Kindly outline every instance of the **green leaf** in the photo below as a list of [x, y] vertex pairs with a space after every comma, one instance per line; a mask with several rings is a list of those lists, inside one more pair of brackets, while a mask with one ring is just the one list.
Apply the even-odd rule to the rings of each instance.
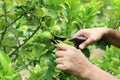
[[9, 6], [13, 5], [14, 1], [12, 0], [6, 0], [6, 5]]
[[10, 37], [5, 37], [2, 42], [2, 46], [9, 47], [16, 47], [18, 45], [19, 41], [17, 39]]
[[11, 66], [11, 61], [9, 57], [2, 51], [0, 49], [0, 61], [1, 65], [5, 71], [8, 71], [10, 66]]
[[4, 27], [5, 21], [0, 21], [0, 33], [2, 33], [4, 29]]
[[4, 2], [2, 6], [2, 8], [5, 14], [6, 12], [6, 3]]
[[16, 4], [20, 6], [21, 5], [25, 5], [23, 4], [27, 1], [25, 0], [15, 0]]
[[23, 32], [18, 30], [14, 28], [11, 28], [7, 30], [9, 31], [9, 32], [13, 34], [14, 34], [15, 37], [21, 37], [23, 34]]
[[80, 11], [80, 5], [81, 5], [79, 0], [66, 0], [66, 9], [68, 17], [69, 18], [75, 18], [79, 15]]
[[120, 74], [117, 74], [116, 77], [120, 79]]
[[87, 57], [89, 58], [90, 56], [90, 52], [88, 48], [86, 48], [82, 50], [83, 54]]
[[52, 27], [55, 23], [55, 19], [53, 17], [49, 16], [44, 16], [43, 20], [44, 18], [44, 22], [45, 26], [50, 27]]
[[35, 10], [35, 15], [39, 18], [43, 16], [44, 14], [43, 10], [42, 9], [37, 7]]

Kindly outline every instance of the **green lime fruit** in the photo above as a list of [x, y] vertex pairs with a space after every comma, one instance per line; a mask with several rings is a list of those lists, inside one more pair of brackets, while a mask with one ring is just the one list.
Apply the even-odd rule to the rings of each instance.
[[51, 32], [55, 35], [61, 35], [61, 27], [58, 25], [56, 25], [52, 27], [52, 31]]
[[44, 41], [50, 41], [48, 40], [52, 39], [52, 34], [50, 32], [46, 31], [44, 31], [41, 35], [41, 40]]

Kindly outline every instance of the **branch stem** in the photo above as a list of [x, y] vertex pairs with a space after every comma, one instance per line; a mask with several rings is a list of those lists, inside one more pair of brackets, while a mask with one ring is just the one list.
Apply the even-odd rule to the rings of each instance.
[[4, 38], [7, 31], [10, 26], [11, 26], [18, 20], [23, 16], [23, 14], [21, 15], [12, 22], [7, 26], [6, 26], [4, 30], [1, 34], [2, 36], [1, 35], [0, 45], [1, 43]]
[[18, 46], [13, 52], [9, 54], [10, 58], [13, 54], [14, 56], [16, 52], [17, 51], [27, 43], [37, 32], [41, 27], [41, 22], [38, 27], [36, 29], [31, 35], [28, 39], [26, 39], [24, 43]]

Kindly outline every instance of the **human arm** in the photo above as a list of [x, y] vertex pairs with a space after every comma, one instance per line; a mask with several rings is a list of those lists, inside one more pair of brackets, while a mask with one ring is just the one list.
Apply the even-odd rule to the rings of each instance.
[[120, 48], [120, 32], [117, 31], [109, 28], [93, 28], [89, 29], [83, 29], [78, 31], [74, 36], [83, 36], [87, 38], [87, 40], [79, 45], [80, 49], [84, 49], [87, 45], [91, 44], [91, 43], [99, 41], [101, 39], [103, 39], [112, 44], [115, 46]]
[[117, 78], [106, 72], [102, 70], [96, 66], [89, 62], [82, 52], [74, 47], [64, 44], [59, 44], [58, 46], [58, 50], [56, 52], [57, 59], [56, 57], [57, 68], [63, 71], [65, 71], [74, 75], [77, 76], [81, 77], [85, 80], [118, 80]]
[[120, 32], [117, 31], [113, 29], [108, 28], [107, 27], [106, 32], [103, 36], [104, 39], [115, 46], [119, 48], [120, 48]]

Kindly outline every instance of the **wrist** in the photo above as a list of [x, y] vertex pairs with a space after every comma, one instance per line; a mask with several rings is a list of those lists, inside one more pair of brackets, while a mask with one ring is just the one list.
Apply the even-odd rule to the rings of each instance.
[[112, 75], [102, 70], [96, 66], [94, 65], [89, 71], [89, 73], [82, 79], [87, 80], [119, 80], [119, 79]]
[[93, 64], [85, 74], [83, 78], [85, 80], [90, 80], [95, 79], [95, 78], [97, 75], [98, 72], [99, 74], [99, 70], [100, 71], [98, 67], [94, 65]]
[[109, 34], [111, 33], [112, 29], [108, 28], [103, 28], [103, 34], [102, 38], [106, 40], [109, 38]]
[[[92, 75], [92, 73], [96, 71], [97, 67], [96, 69], [96, 66], [90, 63], [91, 64], [87, 65], [87, 68], [85, 68], [84, 72], [80, 73], [82, 74], [81, 77], [85, 80], [89, 80]], [[94, 76], [94, 75], [93, 74], [93, 76]]]

